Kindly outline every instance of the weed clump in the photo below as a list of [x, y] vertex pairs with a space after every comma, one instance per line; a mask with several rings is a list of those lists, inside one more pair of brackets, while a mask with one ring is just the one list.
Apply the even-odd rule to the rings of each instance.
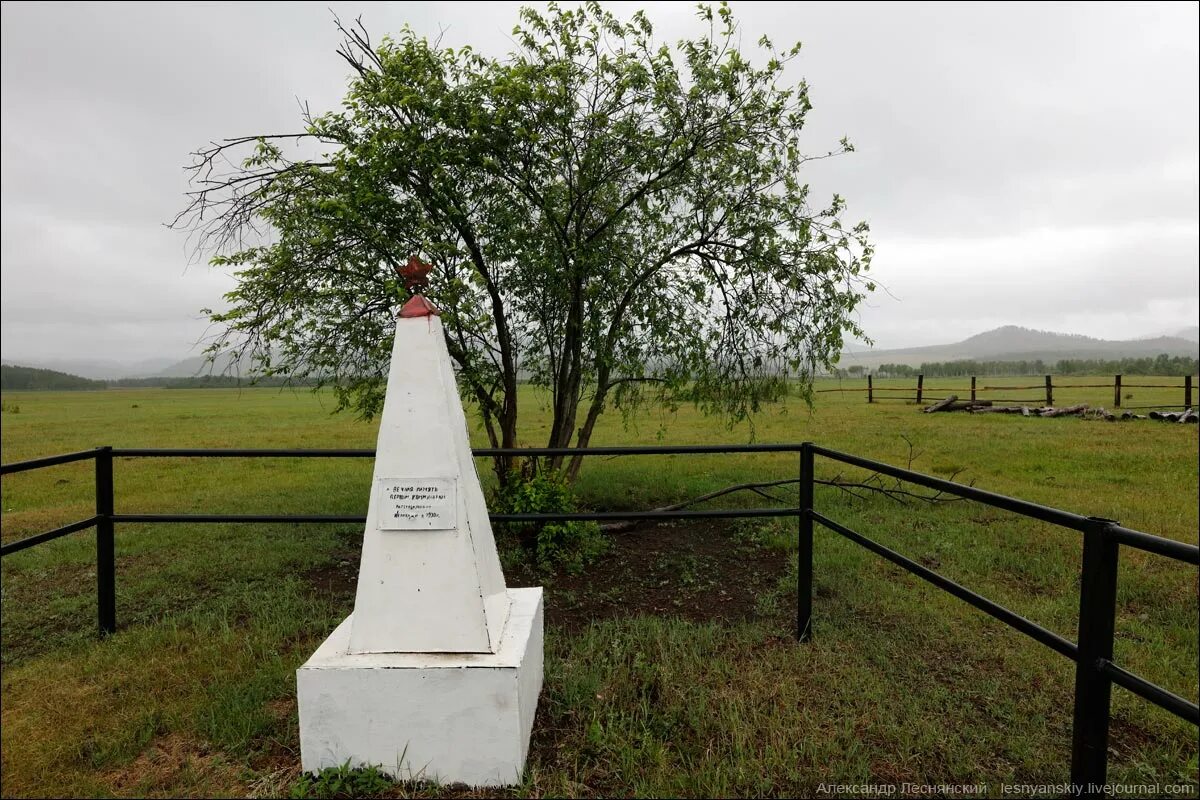
[[318, 798], [327, 799], [380, 797], [395, 789], [395, 782], [376, 767], [352, 768], [348, 764], [327, 768], [317, 773], [304, 773], [292, 787], [291, 798]]
[[[508, 523], [502, 528], [515, 534], [525, 552], [534, 559], [539, 569], [547, 571], [563, 569], [572, 574], [578, 574], [608, 550], [609, 542], [597, 523], [583, 521], [537, 523]], [[496, 492], [491, 505], [498, 514], [530, 514], [573, 513], [578, 511], [576, 498], [568, 482], [557, 470], [515, 471], [505, 485]]]

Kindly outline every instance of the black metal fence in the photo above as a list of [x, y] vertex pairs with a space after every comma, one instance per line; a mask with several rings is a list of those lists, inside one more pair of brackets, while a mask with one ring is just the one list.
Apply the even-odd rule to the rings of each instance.
[[[1199, 706], [1118, 666], [1113, 660], [1118, 558], [1121, 545], [1200, 566], [1200, 547], [1126, 528], [1112, 520], [1083, 516], [808, 443], [795, 444], [601, 447], [586, 450], [583, 455], [604, 456], [752, 453], [796, 453], [799, 458], [799, 506], [778, 508], [489, 515], [493, 522], [648, 520], [750, 517], [797, 517], [799, 523], [796, 625], [797, 640], [806, 641], [813, 635], [813, 522], [869, 550], [1075, 662], [1075, 674], [1071, 782], [1082, 797], [1103, 797], [1106, 780], [1111, 688], [1114, 683], [1189, 722], [1200, 726]], [[1083, 533], [1083, 553], [1077, 642], [1073, 642], [818, 512], [814, 506], [814, 461], [819, 456]], [[364, 515], [233, 515], [116, 513], [113, 489], [113, 458], [237, 457], [242, 458], [373, 458], [374, 450], [130, 449], [100, 448], [0, 466], [0, 476], [79, 461], [95, 460], [95, 516], [1, 546], [1, 557], [92, 527], [96, 529], [98, 627], [102, 636], [116, 631], [114, 528], [116, 523], [364, 523]], [[568, 448], [475, 449], [476, 457], [500, 456], [535, 457], [577, 454]]]

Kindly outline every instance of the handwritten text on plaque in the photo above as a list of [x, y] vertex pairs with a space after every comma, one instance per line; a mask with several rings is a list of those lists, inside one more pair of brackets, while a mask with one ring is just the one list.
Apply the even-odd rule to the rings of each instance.
[[379, 482], [379, 503], [378, 528], [382, 530], [443, 530], [456, 528], [456, 482], [454, 478], [381, 478]]

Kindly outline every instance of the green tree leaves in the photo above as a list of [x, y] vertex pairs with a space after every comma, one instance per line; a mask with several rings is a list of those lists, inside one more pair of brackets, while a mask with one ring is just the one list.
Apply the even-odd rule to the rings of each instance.
[[[686, 399], [731, 419], [742, 419], [797, 378], [803, 387], [838, 355], [845, 333], [863, 337], [852, 314], [869, 287], [862, 277], [872, 256], [865, 223], [843, 226], [844, 201], [836, 195], [824, 210], [809, 207], [800, 134], [810, 106], [806, 84], [787, 85], [784, 73], [799, 47], [780, 53], [764, 36], [761, 60], [738, 52], [738, 26], [727, 5], [699, 9], [708, 31], [673, 47], [658, 43], [644, 13], [624, 22], [592, 2], [575, 9], [521, 10], [514, 51], [502, 60], [440, 47], [406, 29], [375, 46], [360, 26], [346, 28], [341, 54], [355, 71], [342, 110], [307, 120], [300, 138], [320, 143], [323, 157], [290, 162], [280, 136], [231, 140], [197, 152], [199, 187], [177, 225], [195, 227], [239, 278], [227, 312], [213, 316], [225, 332], [213, 349], [242, 348], [257, 355], [264, 371], [308, 377], [337, 387], [341, 404], [369, 417], [380, 407], [397, 291], [391, 268], [416, 253], [437, 266], [429, 294], [442, 311], [465, 396], [478, 404], [493, 443], [508, 446], [517, 442], [517, 380], [529, 379], [550, 389], [554, 414], [549, 446], [586, 446], [601, 412], [650, 399], [671, 403]], [[252, 149], [239, 168], [214, 177], [212, 167], [237, 146]], [[270, 237], [245, 247], [244, 232], [264, 224]]]

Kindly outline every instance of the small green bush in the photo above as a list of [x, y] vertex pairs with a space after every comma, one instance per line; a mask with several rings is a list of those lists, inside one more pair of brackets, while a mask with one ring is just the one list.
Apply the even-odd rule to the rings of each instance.
[[[534, 557], [539, 568], [545, 570], [564, 569], [571, 574], [577, 574], [607, 551], [609, 543], [598, 524], [591, 522], [552, 522], [540, 524], [509, 524], [507, 529], [516, 533], [520, 542]], [[577, 503], [570, 486], [562, 475], [555, 470], [513, 472], [506, 486], [500, 488], [493, 500], [493, 506], [497, 513], [568, 513], [578, 511]]]
[[291, 792], [292, 798], [320, 798], [325, 799], [360, 798], [382, 796], [395, 788], [395, 782], [376, 767], [352, 768], [347, 763], [340, 766], [327, 768], [317, 773], [304, 773], [293, 786]]

